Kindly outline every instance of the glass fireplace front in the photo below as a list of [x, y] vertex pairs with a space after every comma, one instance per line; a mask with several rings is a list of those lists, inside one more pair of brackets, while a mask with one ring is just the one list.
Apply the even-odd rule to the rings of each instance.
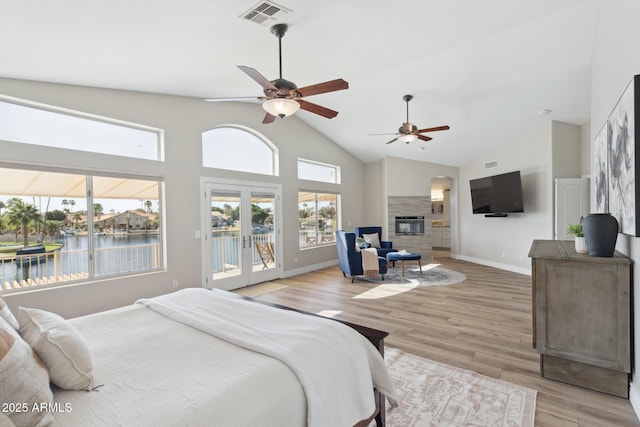
[[395, 235], [424, 235], [424, 216], [395, 216]]

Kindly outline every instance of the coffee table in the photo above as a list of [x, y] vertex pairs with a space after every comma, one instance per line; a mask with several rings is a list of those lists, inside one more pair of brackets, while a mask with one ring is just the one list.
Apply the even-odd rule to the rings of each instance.
[[422, 274], [421, 261], [421, 254], [414, 252], [392, 252], [387, 254], [387, 260], [391, 262], [395, 268], [395, 261], [401, 261], [402, 265], [402, 277], [406, 276], [405, 275], [405, 262], [410, 261], [417, 260], [420, 268], [420, 274]]

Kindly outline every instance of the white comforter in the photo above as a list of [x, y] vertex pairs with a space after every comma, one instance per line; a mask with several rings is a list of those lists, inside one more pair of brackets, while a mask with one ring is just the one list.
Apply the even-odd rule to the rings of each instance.
[[104, 426], [143, 427], [264, 427], [305, 426], [307, 417], [306, 400], [300, 382], [290, 368], [276, 359], [240, 347], [168, 318], [142, 305], [137, 304], [70, 320], [89, 343], [94, 357], [96, 384], [101, 386], [95, 392], [60, 390], [54, 390], [54, 399], [60, 410], [54, 413], [55, 427]]
[[351, 426], [374, 413], [375, 407], [373, 392], [374, 386], [388, 398], [393, 407], [396, 403], [393, 385], [383, 359], [377, 351], [361, 334], [346, 326], [334, 321], [258, 304], [202, 289], [190, 288], [159, 297], [138, 301], [161, 314], [234, 344], [274, 357], [285, 363], [297, 376], [305, 392], [307, 400], [307, 418], [309, 427]]

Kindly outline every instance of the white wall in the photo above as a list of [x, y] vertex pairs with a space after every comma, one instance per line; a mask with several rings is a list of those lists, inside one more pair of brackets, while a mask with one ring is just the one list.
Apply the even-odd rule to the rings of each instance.
[[[553, 239], [553, 209], [552, 156], [552, 122], [542, 122], [528, 132], [489, 152], [460, 168], [459, 214], [460, 222], [460, 242], [459, 253], [461, 259], [525, 274], [530, 274], [531, 264], [528, 254], [532, 241], [536, 239]], [[525, 213], [514, 213], [505, 218], [488, 218], [480, 214], [473, 214], [471, 200], [469, 180], [509, 172], [518, 170], [521, 172]], [[484, 163], [497, 160], [498, 168], [484, 169]]]
[[[604, 123], [633, 76], [640, 73], [640, 31], [638, 27], [638, 18], [640, 14], [640, 3], [636, 0], [619, 0], [615, 2], [601, 2], [599, 24], [594, 48], [591, 87], [591, 135], [596, 135]], [[636, 413], [640, 416], [640, 381], [635, 373], [640, 365], [640, 316], [636, 315], [634, 321], [634, 359], [631, 363], [634, 367], [630, 393], [630, 399]], [[631, 257], [636, 262], [640, 261], [640, 238], [619, 234], [617, 249]], [[640, 276], [636, 267], [633, 284], [634, 306], [637, 311], [640, 306]]]
[[[200, 229], [201, 208], [200, 177], [212, 177], [283, 184], [283, 277], [336, 262], [335, 246], [302, 250], [298, 249], [297, 157], [338, 165], [342, 168], [342, 184], [334, 187], [342, 193], [342, 217], [354, 223], [363, 222], [365, 201], [363, 182], [364, 164], [340, 147], [294, 117], [268, 125], [260, 124], [264, 113], [259, 105], [242, 103], [207, 103], [200, 99], [135, 92], [109, 90], [6, 79], [0, 79], [0, 94], [20, 98], [154, 127], [165, 130], [165, 162], [147, 162], [143, 173], [165, 176], [166, 235], [167, 271], [119, 279], [111, 279], [89, 284], [25, 291], [18, 294], [3, 294], [10, 306], [24, 305], [54, 311], [68, 318], [131, 303], [137, 299], [173, 291], [172, 280], [177, 279], [180, 287], [201, 287], [201, 265], [200, 240], [195, 238], [195, 231]], [[201, 132], [223, 124], [236, 124], [253, 128], [271, 140], [280, 149], [280, 176], [276, 177], [203, 168], [201, 157]], [[60, 151], [42, 147], [0, 141], [0, 161], [64, 165], [78, 168], [120, 171], [130, 162], [125, 158], [70, 151], [60, 155]], [[306, 183], [304, 189], [315, 190], [318, 184]]]
[[588, 176], [591, 172], [591, 131], [590, 126], [592, 124], [588, 123], [580, 127], [580, 132], [579, 136], [580, 140], [580, 177]]
[[[386, 187], [384, 169], [385, 161], [370, 163], [365, 165], [364, 183], [365, 195], [365, 205], [364, 222], [360, 224], [350, 224], [346, 223], [344, 229], [352, 232], [358, 226], [375, 226], [387, 223], [385, 218], [386, 204]], [[384, 226], [382, 236], [383, 240], [387, 240], [388, 236], [387, 231]]]
[[553, 178], [578, 178], [581, 176], [580, 171], [580, 127], [574, 125], [556, 121], [552, 121], [552, 158], [553, 168], [552, 170]]

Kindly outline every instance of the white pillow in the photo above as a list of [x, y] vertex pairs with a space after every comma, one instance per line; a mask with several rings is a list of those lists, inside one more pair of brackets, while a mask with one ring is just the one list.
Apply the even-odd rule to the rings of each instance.
[[49, 376], [43, 363], [29, 346], [8, 323], [0, 318], [0, 379], [0, 396], [3, 403], [9, 405], [1, 409], [0, 426], [30, 427], [35, 426], [51, 426], [55, 420], [49, 411], [32, 410], [35, 404], [39, 409], [43, 403], [51, 408], [53, 401], [53, 396], [49, 382]]
[[380, 248], [381, 246], [379, 238], [377, 233], [374, 233], [370, 234], [363, 234], [362, 236], [366, 242], [370, 244], [372, 248]]
[[18, 330], [19, 326], [17, 320], [4, 301], [0, 297], [0, 318], [2, 318], [8, 322], [15, 330]]
[[20, 333], [24, 339], [40, 357], [48, 368], [51, 382], [61, 388], [71, 390], [91, 390], [94, 382], [94, 372], [93, 359], [88, 345], [84, 339], [74, 327], [59, 315], [42, 310], [19, 307], [18, 317], [20, 328]]

